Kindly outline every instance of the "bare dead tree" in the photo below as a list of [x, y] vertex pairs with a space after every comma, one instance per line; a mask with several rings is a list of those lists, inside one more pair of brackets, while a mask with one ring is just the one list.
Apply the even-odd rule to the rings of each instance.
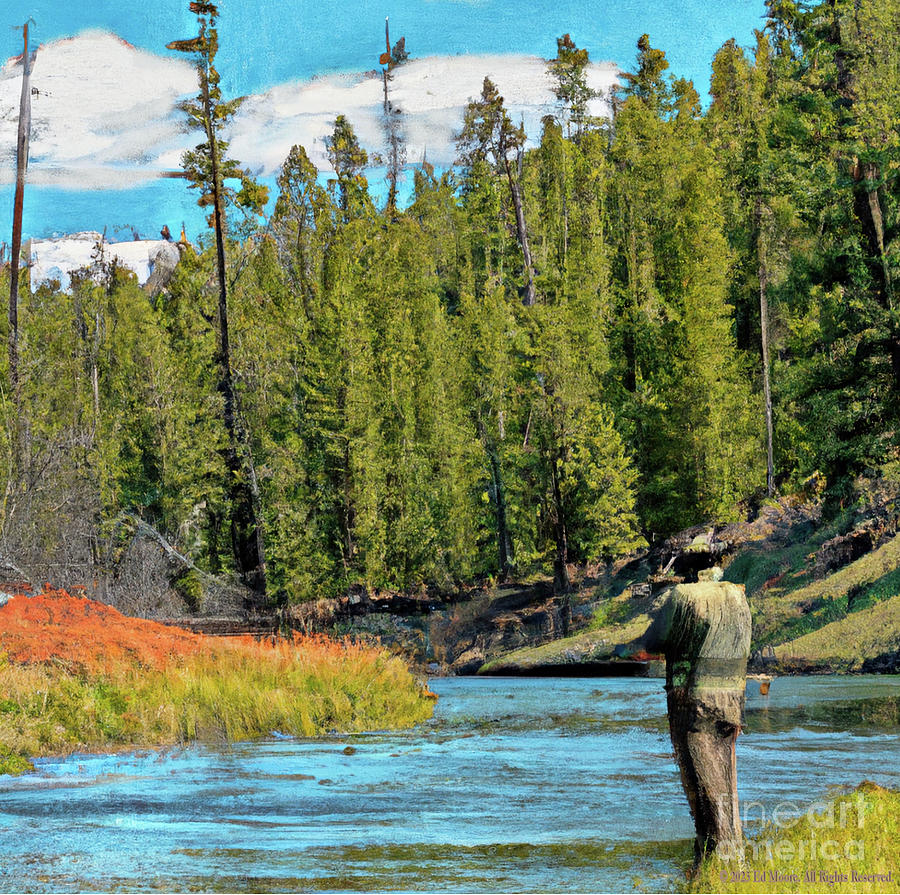
[[23, 72], [17, 140], [17, 167], [12, 234], [10, 286], [8, 311], [9, 327], [8, 345], [9, 355], [10, 375], [17, 411], [20, 401], [18, 358], [18, 290], [19, 270], [22, 236], [22, 223], [25, 183], [28, 158], [31, 112], [31, 67], [32, 61], [28, 43], [29, 33], [29, 22], [23, 25], [24, 45], [22, 58]]

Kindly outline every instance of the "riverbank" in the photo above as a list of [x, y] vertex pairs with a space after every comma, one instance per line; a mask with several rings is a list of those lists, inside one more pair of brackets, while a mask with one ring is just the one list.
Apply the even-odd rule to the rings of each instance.
[[704, 864], [688, 890], [692, 892], [714, 893], [822, 893], [839, 891], [859, 893], [897, 892], [900, 887], [900, 865], [898, 861], [898, 839], [900, 835], [900, 792], [865, 781], [852, 792], [812, 807], [799, 818], [792, 817], [768, 824], [755, 835], [747, 839], [741, 860], [712, 859]]
[[[486, 653], [480, 674], [534, 674], [561, 666], [576, 667], [630, 658], [642, 653], [642, 636], [665, 599], [666, 588], [700, 574], [717, 575], [745, 587], [753, 618], [751, 671], [781, 675], [898, 672], [900, 666], [900, 489], [896, 483], [861, 483], [857, 504], [826, 518], [823, 503], [815, 494], [786, 497], [764, 504], [752, 520], [720, 526], [711, 523], [687, 529], [637, 555], [585, 576], [567, 597], [571, 623], [563, 636], [553, 635]], [[715, 564], [721, 571], [708, 571]]]
[[0, 773], [19, 773], [31, 767], [31, 758], [77, 751], [114, 751], [130, 747], [161, 747], [193, 741], [234, 742], [273, 734], [312, 736], [334, 730], [345, 732], [409, 727], [431, 716], [434, 701], [401, 661], [381, 649], [317, 636], [259, 640], [252, 637], [218, 638], [195, 634], [145, 620], [129, 618], [106, 605], [57, 590], [35, 596], [15, 596], [0, 608]]

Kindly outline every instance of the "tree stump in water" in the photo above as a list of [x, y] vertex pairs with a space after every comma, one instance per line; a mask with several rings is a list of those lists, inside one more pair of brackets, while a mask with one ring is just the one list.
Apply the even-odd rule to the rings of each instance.
[[722, 855], [738, 854], [742, 841], [736, 774], [735, 744], [741, 725], [752, 619], [743, 586], [725, 581], [675, 585], [646, 635], [646, 648], [664, 652], [666, 660], [666, 688], [670, 733], [682, 781], [696, 829], [695, 864], [714, 851]]

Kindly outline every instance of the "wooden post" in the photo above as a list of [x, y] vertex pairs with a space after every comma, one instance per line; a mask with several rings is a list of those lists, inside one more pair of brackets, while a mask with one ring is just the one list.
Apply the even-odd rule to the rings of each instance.
[[28, 43], [29, 25], [25, 23], [24, 27], [23, 73], [17, 141], [17, 171], [14, 204], [11, 256], [10, 286], [8, 312], [9, 327], [8, 342], [10, 376], [14, 397], [17, 407], [19, 403], [18, 338], [18, 290], [19, 270], [22, 236], [22, 223], [25, 181], [28, 157], [31, 110], [31, 61]]
[[735, 744], [741, 725], [752, 619], [743, 586], [727, 582], [707, 582], [677, 585], [669, 590], [668, 598], [644, 638], [646, 648], [664, 651], [666, 659], [666, 686], [670, 735], [695, 827], [695, 866], [714, 851], [725, 857], [741, 853], [742, 837], [737, 788]]

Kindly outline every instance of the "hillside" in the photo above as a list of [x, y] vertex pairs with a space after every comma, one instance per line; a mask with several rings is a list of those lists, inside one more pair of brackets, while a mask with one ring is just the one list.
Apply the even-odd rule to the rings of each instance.
[[886, 600], [859, 612], [849, 614], [795, 640], [784, 642], [775, 648], [776, 657], [785, 665], [812, 663], [842, 670], [863, 671], [897, 670], [898, 651], [900, 647], [900, 593]]
[[[836, 515], [824, 516], [819, 501], [787, 499], [765, 506], [753, 521], [715, 528], [708, 525], [723, 553], [717, 560], [724, 568], [724, 579], [745, 585], [753, 616], [753, 663], [788, 670], [891, 670], [896, 664], [893, 654], [900, 648], [900, 536], [897, 532], [897, 487], [882, 483], [861, 483], [857, 503]], [[640, 639], [668, 584], [682, 579], [664, 567], [677, 564], [705, 527], [700, 526], [687, 530], [612, 570], [608, 578], [578, 592], [571, 599], [584, 605], [582, 628], [566, 637], [493, 656], [480, 670], [484, 673], [524, 673], [542, 666], [598, 661], [630, 655], [640, 649]]]

